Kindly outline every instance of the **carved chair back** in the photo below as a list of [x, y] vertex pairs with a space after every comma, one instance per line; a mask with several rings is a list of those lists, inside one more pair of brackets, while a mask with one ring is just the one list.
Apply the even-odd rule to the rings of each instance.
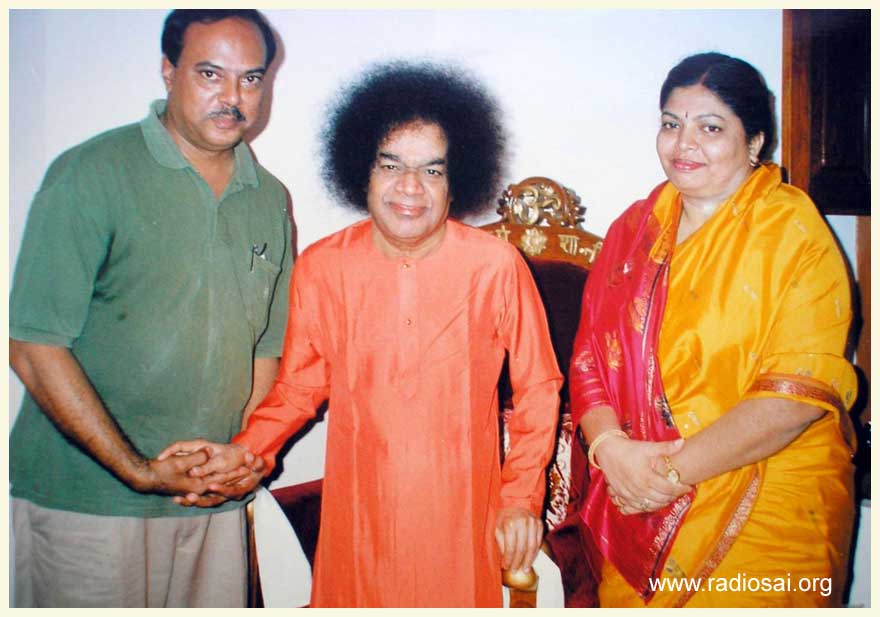
[[[530, 266], [545, 306], [553, 344], [561, 372], [566, 375], [579, 320], [583, 288], [592, 265], [602, 247], [602, 239], [581, 227], [586, 209], [574, 191], [547, 177], [530, 177], [507, 187], [499, 200], [498, 213], [502, 219], [481, 228], [515, 245], [523, 254]], [[561, 570], [567, 606], [593, 606], [597, 604], [595, 579], [584, 559], [585, 539], [577, 511], [588, 482], [586, 452], [571, 424], [567, 379], [561, 393], [562, 400], [556, 450], [548, 472], [545, 520], [548, 532], [544, 547]], [[511, 391], [505, 372], [499, 385], [503, 424], [505, 414], [511, 413]], [[532, 595], [517, 591], [519, 606], [534, 606]], [[502, 430], [502, 453], [507, 446], [506, 431]]]

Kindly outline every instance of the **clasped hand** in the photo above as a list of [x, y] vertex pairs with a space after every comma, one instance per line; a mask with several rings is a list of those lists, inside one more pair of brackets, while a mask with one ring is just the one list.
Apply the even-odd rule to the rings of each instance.
[[674, 455], [684, 447], [684, 440], [657, 442], [631, 440], [620, 437], [613, 437], [606, 440], [598, 449], [595, 456], [604, 474], [610, 498], [622, 513], [626, 515], [657, 511], [693, 489], [691, 485], [673, 482], [667, 479], [665, 458]]
[[[212, 507], [230, 499], [241, 499], [256, 488], [265, 473], [265, 465], [262, 458], [253, 454], [245, 447], [235, 444], [221, 444], [201, 439], [176, 442], [165, 448], [156, 458], [157, 462], [170, 461], [178, 457], [187, 457], [195, 462], [186, 473], [190, 478], [198, 480], [196, 489], [175, 495], [173, 499], [175, 503], [185, 506]], [[199, 453], [201, 457], [193, 459]]]

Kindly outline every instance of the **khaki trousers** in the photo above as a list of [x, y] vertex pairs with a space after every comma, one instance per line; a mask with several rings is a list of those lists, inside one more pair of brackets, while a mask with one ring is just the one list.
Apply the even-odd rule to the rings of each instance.
[[141, 518], [100, 516], [43, 508], [28, 501], [12, 498], [12, 512], [15, 541], [15, 607], [243, 607], [246, 601], [247, 581], [245, 509], [193, 517]]

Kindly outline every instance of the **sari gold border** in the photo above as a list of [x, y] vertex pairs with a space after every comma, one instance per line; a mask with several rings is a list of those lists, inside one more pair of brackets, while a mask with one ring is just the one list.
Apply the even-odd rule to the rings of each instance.
[[[700, 581], [699, 588], [702, 588], [702, 582], [712, 574], [729, 551], [746, 521], [757, 498], [760, 479], [757, 471], [753, 471], [753, 476], [734, 512], [714, 548], [694, 578]], [[683, 607], [697, 591], [693, 588], [679, 598], [673, 607], [678, 608]]]
[[[656, 578], [658, 572], [662, 570], [663, 564], [664, 547], [672, 540], [672, 535], [680, 523], [685, 513], [690, 507], [693, 501], [692, 493], [688, 493], [677, 500], [669, 513], [665, 516], [652, 544], [651, 553], [654, 559], [650, 575], [650, 578]], [[648, 587], [639, 594], [644, 598], [650, 593]]]
[[831, 406], [842, 414], [846, 414], [846, 408], [840, 398], [834, 390], [822, 382], [809, 377], [789, 374], [766, 373], [758, 377], [747, 393], [768, 392], [793, 395], [814, 400]]
[[823, 382], [807, 376], [773, 373], [767, 373], [758, 377], [747, 393], [766, 393], [785, 394], [822, 403], [829, 406], [838, 412], [838, 426], [844, 440], [854, 453], [856, 446], [856, 439], [851, 421], [846, 407], [835, 390]]

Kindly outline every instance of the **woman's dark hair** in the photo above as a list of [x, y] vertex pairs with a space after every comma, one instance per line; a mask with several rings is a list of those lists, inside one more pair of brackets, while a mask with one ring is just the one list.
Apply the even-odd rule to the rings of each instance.
[[424, 63], [393, 62], [370, 67], [361, 79], [341, 91], [333, 105], [322, 133], [323, 178], [327, 186], [337, 197], [360, 210], [367, 211], [367, 187], [379, 147], [392, 131], [413, 122], [434, 123], [442, 129], [447, 141], [447, 174], [451, 198], [450, 215], [456, 218], [478, 211], [494, 197], [499, 185], [505, 141], [497, 104], [477, 82], [464, 74], [460, 68]]
[[669, 72], [662, 86], [660, 94], [660, 107], [662, 111], [673, 89], [700, 84], [708, 89], [731, 109], [743, 124], [748, 142], [760, 133], [764, 133], [764, 142], [758, 157], [760, 161], [767, 161], [774, 150], [776, 136], [774, 110], [774, 99], [761, 74], [750, 64], [742, 60], [719, 53], [712, 52], [693, 55], [684, 59]]
[[267, 22], [258, 11], [250, 9], [177, 9], [169, 14], [165, 21], [161, 41], [162, 51], [172, 65], [176, 66], [182, 51], [184, 35], [188, 27], [195, 22], [209, 24], [229, 18], [237, 18], [249, 21], [258, 27], [263, 37], [266, 51], [265, 68], [270, 66], [276, 54], [276, 43], [271, 29]]

